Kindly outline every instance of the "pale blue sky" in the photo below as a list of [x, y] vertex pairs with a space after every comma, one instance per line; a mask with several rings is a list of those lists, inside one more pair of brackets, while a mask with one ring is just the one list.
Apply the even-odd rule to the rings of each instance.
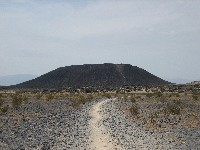
[[78, 64], [95, 63], [128, 63], [142, 68], [164, 79], [179, 78], [194, 80], [200, 80], [200, 0], [194, 0], [120, 0], [116, 1], [112, 0], [90, 1], [76, 0], [0, 0], [0, 76], [14, 74], [29, 74], [40, 75], [59, 67]]

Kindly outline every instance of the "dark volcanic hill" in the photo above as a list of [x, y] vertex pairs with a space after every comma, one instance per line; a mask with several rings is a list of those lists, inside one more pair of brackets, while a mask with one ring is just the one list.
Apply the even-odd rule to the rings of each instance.
[[75, 65], [63, 67], [57, 69], [43, 75], [35, 79], [19, 84], [11, 87], [16, 88], [51, 88], [74, 87], [82, 87], [86, 86], [105, 87], [117, 87], [125, 85], [160, 85], [169, 84], [169, 82], [165, 81], [146, 71], [136, 66], [134, 66], [127, 64], [88, 64], [84, 65]]

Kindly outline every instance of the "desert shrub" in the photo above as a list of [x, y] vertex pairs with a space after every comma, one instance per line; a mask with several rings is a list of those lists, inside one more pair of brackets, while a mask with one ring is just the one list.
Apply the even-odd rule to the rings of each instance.
[[63, 96], [63, 98], [68, 99], [70, 99], [70, 94], [66, 93], [64, 93]]
[[136, 106], [131, 106], [133, 107], [129, 108], [131, 114], [135, 116], [138, 116], [139, 114], [139, 108]]
[[48, 101], [52, 100], [53, 98], [54, 100], [54, 95], [52, 94], [47, 94], [46, 99]]
[[166, 102], [166, 97], [164, 95], [160, 97], [159, 100], [159, 101], [163, 103]]
[[134, 103], [136, 102], [136, 99], [132, 96], [130, 99], [131, 102]]
[[36, 98], [37, 100], [41, 99], [42, 95], [43, 94], [36, 94]]
[[160, 92], [157, 92], [153, 93], [148, 93], [145, 95], [149, 98], [154, 97], [162, 97], [164, 95]]
[[22, 97], [22, 101], [25, 103], [29, 102], [28, 101], [28, 96], [27, 95], [23, 95]]
[[175, 105], [180, 106], [178, 107], [183, 107], [184, 105], [184, 103], [179, 99], [180, 100], [176, 100], [174, 101]]
[[169, 98], [174, 97], [180, 97], [180, 94], [178, 93], [171, 93], [169, 96]]
[[94, 100], [94, 96], [91, 94], [84, 94], [86, 95], [82, 94], [77, 94], [79, 95], [70, 95], [69, 98], [70, 99], [72, 103], [72, 107], [76, 108], [83, 104], [85, 104], [87, 102], [92, 100], [93, 98]]
[[167, 104], [167, 105], [164, 110], [165, 114], [179, 115], [180, 115], [181, 110], [180, 106], [176, 103], [171, 103], [173, 104]]
[[139, 99], [142, 97], [140, 96], [139, 95], [134, 98]]
[[193, 89], [192, 92], [193, 95], [199, 95], [200, 93], [197, 89]]
[[8, 104], [6, 107], [5, 105], [2, 109], [1, 107], [1, 112], [4, 113], [6, 113], [8, 110], [9, 108]]
[[154, 95], [154, 93], [148, 93], [145, 95], [149, 98], [153, 97]]
[[95, 96], [91, 94], [86, 94], [85, 96], [83, 95], [80, 96], [81, 102], [83, 104], [84, 104], [88, 101], [89, 101], [93, 100]]
[[158, 116], [158, 112], [154, 112], [150, 114], [149, 117], [151, 123], [154, 124], [156, 123], [156, 119], [160, 116]]
[[22, 105], [23, 102], [26, 103], [28, 102], [28, 96], [27, 95], [15, 94], [11, 96], [12, 98], [12, 106], [15, 108], [17, 108]]
[[123, 96], [124, 100], [127, 100], [128, 99], [128, 95], [124, 94]]
[[86, 96], [87, 101], [91, 101], [90, 100], [94, 99], [94, 96], [91, 94], [87, 94], [87, 98]]
[[176, 97], [180, 97], [180, 94], [178, 93], [175, 94]]
[[12, 106], [15, 108], [17, 108], [21, 105], [23, 101], [23, 97], [22, 96], [18, 94], [14, 94], [12, 97]]
[[192, 95], [192, 97], [194, 100], [198, 100], [198, 95]]
[[2, 106], [4, 102], [5, 101], [1, 98], [3, 97], [0, 97], [0, 106]]
[[78, 99], [81, 104], [85, 104], [87, 102], [87, 98], [85, 96], [81, 95], [78, 97]]
[[109, 99], [113, 97], [108, 93], [105, 93], [104, 96], [105, 97]]
[[117, 94], [115, 93], [111, 93], [111, 97], [114, 98], [118, 97], [117, 96]]
[[122, 95], [121, 94], [117, 94], [116, 96], [118, 99], [122, 99]]
[[72, 107], [74, 108], [78, 108], [76, 107], [80, 106], [80, 100], [76, 99], [78, 98], [72, 98], [74, 99], [70, 99], [72, 103]]
[[158, 93], [155, 93], [155, 97], [159, 97], [158, 98], [163, 96], [164, 95], [160, 92], [156, 92]]

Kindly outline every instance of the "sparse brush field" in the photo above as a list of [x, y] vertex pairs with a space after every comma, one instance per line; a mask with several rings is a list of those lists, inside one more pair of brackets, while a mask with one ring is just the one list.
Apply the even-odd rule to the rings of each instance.
[[43, 101], [47, 103], [51, 101], [64, 100], [68, 100], [71, 104], [67, 107], [71, 107], [75, 109], [91, 101], [96, 99], [107, 98], [116, 98], [120, 99], [121, 103], [120, 105], [120, 109], [125, 110], [130, 116], [143, 124], [148, 128], [155, 127], [164, 128], [169, 126], [176, 125], [180, 127], [185, 127], [190, 128], [200, 127], [200, 91], [195, 91], [191, 93], [162, 93], [158, 92], [152, 93], [120, 93], [116, 94], [115, 92], [99, 93], [47, 93], [33, 93], [29, 92], [25, 93], [11, 93], [13, 94], [5, 93], [0, 93], [0, 106], [1, 114], [10, 113], [19, 109], [25, 105], [28, 105], [28, 102], [37, 101]]
[[121, 110], [126, 112], [129, 117], [140, 124], [145, 126], [147, 128], [163, 129], [169, 127], [176, 126], [180, 128], [200, 128], [200, 95], [197, 94], [187, 93], [144, 93], [142, 94], [126, 94], [121, 98], [123, 98], [118, 105]]
[[[179, 143], [183, 144], [188, 143], [192, 144], [196, 139], [199, 146], [200, 144], [199, 136], [200, 130], [200, 95], [198, 94], [188, 93], [154, 93], [148, 94], [144, 93], [144, 94], [126, 95], [127, 99], [124, 101], [119, 101], [117, 104], [118, 108], [122, 111], [135, 123], [146, 131], [151, 131], [154, 133], [158, 133], [162, 135], [166, 139], [173, 143]], [[136, 101], [133, 101], [133, 96]]]
[[155, 128], [160, 129], [169, 127], [176, 126], [180, 128], [200, 128], [200, 96], [195, 97], [191, 94], [187, 94], [187, 95], [183, 93], [182, 94], [174, 93], [165, 93], [161, 95], [161, 94], [150, 97], [145, 96], [147, 95], [140, 96], [143, 97], [139, 99], [134, 103], [136, 103], [140, 110], [140, 117], [136, 119], [142, 123], [140, 124], [144, 124], [146, 128]]
[[[180, 144], [191, 139], [191, 135], [196, 132], [196, 133], [200, 133], [200, 95], [198, 90], [193, 92], [177, 93], [163, 93], [159, 92], [151, 93], [119, 93], [115, 92], [93, 93], [86, 93], [48, 92], [44, 93], [40, 92], [35, 93], [31, 92], [3, 93], [0, 94], [0, 113], [1, 117], [0, 122], [0, 133], [6, 133], [6, 129], [14, 128], [21, 130], [20, 126], [24, 126], [27, 122], [32, 125], [40, 118], [47, 118], [46, 122], [49, 126], [48, 122], [52, 119], [55, 119], [53, 115], [61, 117], [58, 114], [64, 115], [66, 113], [72, 117], [70, 112], [77, 111], [83, 107], [102, 100], [109, 99], [116, 99], [116, 103], [113, 103], [117, 109], [125, 114], [131, 122], [146, 131], [150, 131], [154, 133], [158, 133], [164, 135], [167, 140], [172, 142], [177, 140]], [[12, 143], [13, 137], [0, 137], [0, 149], [5, 141]], [[200, 145], [200, 141], [197, 141], [197, 145]], [[17, 148], [14, 144], [12, 147]], [[19, 133], [17, 130], [15, 134]]]
[[0, 96], [0, 104], [1, 114], [10, 113], [19, 109], [26, 105], [26, 106], [31, 103], [34, 102], [38, 101], [46, 103], [46, 104], [51, 103], [51, 101], [55, 102], [61, 100], [66, 100], [70, 102], [70, 105], [67, 107], [71, 107], [75, 109], [79, 107], [80, 106], [84, 105], [84, 104], [96, 99], [107, 98], [112, 98], [116, 97], [116, 94], [112, 93], [54, 93], [48, 92], [44, 93], [38, 92], [39, 93], [25, 92], [19, 92], [15, 93], [1, 93]]

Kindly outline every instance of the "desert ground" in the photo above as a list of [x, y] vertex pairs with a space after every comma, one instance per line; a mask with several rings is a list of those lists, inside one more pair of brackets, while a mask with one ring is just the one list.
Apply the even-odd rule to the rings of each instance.
[[79, 149], [103, 150], [110, 149], [108, 150], [141, 149], [194, 149], [198, 150], [200, 146], [200, 95], [189, 92], [165, 92], [143, 93], [145, 92], [127, 93], [108, 92], [100, 93], [70, 93], [56, 92], [52, 93], [32, 92], [15, 92], [1, 92], [0, 97], [0, 103], [1, 107], [0, 116], [0, 149], [7, 150], [13, 150], [18, 149], [23, 150], [40, 149], [44, 150], [53, 149], [66, 149], [81, 150]]

